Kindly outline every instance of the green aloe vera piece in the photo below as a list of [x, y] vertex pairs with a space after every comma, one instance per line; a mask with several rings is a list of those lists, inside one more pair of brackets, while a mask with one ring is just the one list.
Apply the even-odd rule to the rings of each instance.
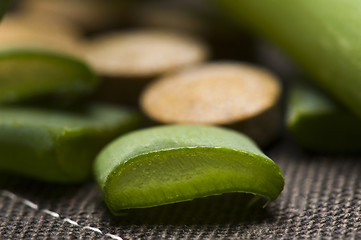
[[361, 120], [356, 116], [343, 107], [338, 105], [322, 92], [306, 84], [296, 84], [291, 90], [288, 103], [287, 124], [289, 130], [295, 140], [304, 147], [311, 150], [323, 152], [352, 152], [361, 151]]
[[131, 110], [103, 104], [91, 104], [72, 111], [68, 111], [23, 107], [4, 107], [0, 108], [0, 170], [21, 174], [30, 177], [46, 181], [63, 183], [78, 182], [87, 179], [92, 174], [92, 162], [100, 149], [107, 143], [114, 138], [127, 131], [134, 129], [139, 123], [139, 114]]
[[15, 102], [43, 96], [49, 96], [51, 95], [73, 97], [89, 93], [94, 89], [98, 82], [97, 78], [90, 68], [81, 61], [68, 56], [64, 56], [47, 52], [37, 51], [17, 50], [19, 51], [0, 52], [0, 103], [4, 103]]
[[361, 118], [361, 47], [360, 43], [361, 35], [361, 5], [359, 0], [253, 0], [214, 0], [230, 15], [240, 23], [247, 26], [278, 44], [295, 59], [312, 78], [315, 83], [341, 102]]
[[259, 150], [252, 140], [235, 131], [211, 126], [183, 125], [169, 125], [140, 130], [128, 134], [113, 141], [98, 155], [95, 164], [95, 173], [96, 179], [103, 192], [106, 203], [113, 214], [120, 214], [120, 210], [132, 208], [143, 208], [191, 200], [197, 198], [233, 192], [239, 192], [250, 193], [264, 197], [271, 201], [275, 200], [283, 189], [284, 179], [281, 171], [276, 164]]

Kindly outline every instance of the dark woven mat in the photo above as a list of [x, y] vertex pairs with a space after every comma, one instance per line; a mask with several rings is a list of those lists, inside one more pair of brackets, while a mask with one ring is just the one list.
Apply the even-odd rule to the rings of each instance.
[[75, 186], [65, 186], [51, 185], [4, 175], [0, 176], [0, 239], [191, 239], [336, 239], [361, 239], [361, 156], [324, 156], [304, 152], [291, 142], [284, 140], [276, 144], [266, 151], [279, 165], [285, 174], [286, 184], [282, 195], [265, 209], [256, 208], [247, 213], [243, 209], [244, 196], [240, 194], [233, 194], [167, 206], [142, 210], [125, 212], [123, 216], [115, 218], [110, 215], [102, 201], [101, 194], [93, 182]]

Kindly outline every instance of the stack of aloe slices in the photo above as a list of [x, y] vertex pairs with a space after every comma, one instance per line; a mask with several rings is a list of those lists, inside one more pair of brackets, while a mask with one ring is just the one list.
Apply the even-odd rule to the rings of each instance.
[[[56, 105], [46, 104], [47, 108], [36, 106], [25, 106], [26, 102], [32, 99], [40, 101], [47, 101], [48, 97], [59, 96], [65, 96], [73, 98], [83, 96], [91, 92], [96, 87], [98, 79], [89, 67], [79, 60], [49, 52], [32, 50], [20, 50], [0, 53], [0, 104], [0, 150], [1, 156], [0, 169], [17, 173], [42, 180], [54, 182], [74, 182], [83, 181], [91, 176], [92, 170], [92, 161], [99, 150], [109, 141], [123, 133], [139, 126], [139, 115], [135, 111], [106, 104], [82, 104], [75, 110], [69, 106], [60, 110]], [[24, 106], [19, 106], [20, 102]]]
[[[44, 181], [60, 183], [67, 183], [84, 181], [92, 175], [92, 163], [96, 155], [104, 145], [121, 134], [138, 127], [140, 122], [140, 115], [134, 110], [107, 104], [93, 103], [76, 104], [78, 99], [88, 95], [95, 89], [99, 82], [98, 78], [90, 68], [81, 60], [62, 54], [30, 47], [2, 49], [0, 55], [0, 170], [19, 174]], [[0, 10], [5, 10], [6, 1], [2, 1]]]
[[[92, 70], [82, 62], [70, 57], [44, 51], [22, 50], [0, 52], [0, 105], [0, 169], [15, 172], [46, 181], [59, 182], [75, 182], [84, 180], [91, 174], [94, 157], [108, 141], [136, 127], [140, 118], [135, 111], [102, 104], [86, 104], [75, 109], [60, 109], [8, 104], [21, 103], [34, 99], [46, 99], [50, 96], [74, 99], [88, 94], [96, 88], [98, 81]], [[216, 127], [193, 125], [170, 125], [140, 130], [120, 137], [105, 147], [96, 158], [94, 165], [95, 178], [104, 194], [105, 201], [113, 214], [120, 214], [123, 209], [151, 207], [231, 192], [243, 192], [266, 198], [268, 202], [275, 200], [283, 189], [284, 179], [278, 166], [260, 151], [253, 141], [237, 132]], [[261, 33], [279, 43], [296, 59], [321, 87], [356, 114], [351, 114], [325, 95], [309, 87], [295, 86], [290, 95], [287, 122], [290, 132], [299, 143], [309, 149], [325, 152], [349, 152], [360, 151], [360, 88], [358, 55], [354, 53], [359, 40], [358, 21], [349, 21], [347, 27], [339, 23], [339, 19], [357, 19], [359, 6], [356, 0], [349, 0], [342, 4], [334, 0], [326, 2], [329, 8], [321, 8], [326, 0], [316, 3], [310, 0], [292, 2], [296, 7], [284, 0], [274, 3], [241, 0], [233, 1], [224, 0], [221, 4], [229, 13], [233, 13]], [[0, 14], [4, 11], [9, 1], [0, 1]], [[285, 18], [294, 20], [291, 25]]]
[[[91, 69], [81, 61], [68, 56], [43, 50], [27, 49], [0, 51], [0, 170], [13, 172], [44, 181], [60, 183], [68, 183], [84, 181], [91, 175], [92, 163], [97, 153], [112, 139], [139, 126], [140, 117], [136, 111], [104, 104], [86, 104], [58, 109], [57, 105], [47, 104], [46, 107], [27, 103], [35, 98], [39, 102], [48, 101], [50, 96], [60, 100], [63, 96], [75, 99], [87, 95], [97, 87], [98, 79]], [[131, 133], [114, 141], [99, 154], [95, 163], [95, 177], [104, 193], [106, 203], [114, 214], [118, 214], [122, 209], [149, 207], [231, 192], [243, 192], [266, 198], [268, 202], [275, 200], [283, 189], [284, 179], [281, 171], [277, 165], [260, 151], [253, 141], [241, 133], [216, 127], [192, 125], [176, 125], [151, 128]]]

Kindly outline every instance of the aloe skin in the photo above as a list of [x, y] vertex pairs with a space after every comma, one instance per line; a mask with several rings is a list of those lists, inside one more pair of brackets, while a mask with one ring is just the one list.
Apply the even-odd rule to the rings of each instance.
[[333, 152], [348, 153], [361, 151], [361, 120], [342, 106], [340, 106], [319, 90], [309, 85], [299, 83], [294, 85], [290, 92], [288, 102], [287, 121], [287, 126], [294, 139], [302, 146], [313, 151], [324, 152]]
[[197, 198], [233, 192], [239, 192], [250, 193], [267, 198], [268, 202], [275, 200], [283, 189], [284, 179], [281, 171], [275, 163], [260, 151], [253, 141], [238, 132], [217, 127], [192, 125], [168, 125], [139, 130], [123, 136], [115, 140], [102, 150], [95, 162], [95, 176], [98, 183], [103, 192], [105, 201], [112, 213], [116, 215], [120, 214], [122, 209], [149, 207], [191, 200]]
[[81, 61], [68, 56], [64, 56], [44, 51], [15, 50], [13, 51], [0, 52], [0, 103], [12, 103], [47, 96], [60, 96], [66, 98], [76, 98], [80, 96], [88, 94], [93, 91], [99, 81], [96, 76], [88, 66]]
[[272, 0], [215, 0], [221, 8], [239, 22], [278, 44], [297, 61], [310, 76], [315, 83], [355, 113], [361, 118], [361, 47], [360, 43], [361, 35], [361, 5], [359, 0]]
[[139, 115], [135, 112], [130, 110], [103, 104], [92, 104], [70, 111], [38, 108], [32, 107], [0, 107], [0, 171], [10, 172], [45, 181], [61, 183], [67, 183], [84, 181], [91, 176], [92, 168], [92, 163], [96, 155], [105, 144], [122, 134], [139, 126]]

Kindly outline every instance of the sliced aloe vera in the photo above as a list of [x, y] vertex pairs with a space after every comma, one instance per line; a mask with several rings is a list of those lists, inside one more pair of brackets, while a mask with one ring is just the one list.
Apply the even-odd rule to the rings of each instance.
[[30, 177], [46, 181], [57, 182], [75, 182], [84, 180], [91, 175], [92, 162], [100, 149], [111, 140], [123, 133], [136, 127], [139, 122], [139, 117], [137, 113], [127, 109], [101, 104], [93, 104], [71, 111], [66, 111], [34, 108], [6, 107], [0, 108], [0, 170], [17, 173]]
[[287, 117], [287, 125], [290, 132], [296, 141], [305, 148], [316, 151], [325, 152], [350, 152], [361, 151], [361, 120], [356, 116], [334, 102], [327, 96], [318, 90], [306, 84], [296, 84], [292, 89], [289, 96], [288, 112]]
[[264, 197], [271, 201], [275, 200], [283, 189], [284, 179], [280, 169], [273, 161], [263, 154], [249, 138], [237, 132], [217, 127], [190, 125], [169, 125], [140, 130], [121, 137], [109, 144], [98, 156], [95, 163], [95, 175], [98, 183], [103, 191], [105, 201], [113, 214], [118, 215], [121, 209], [149, 207], [190, 200], [197, 198], [232, 192], [241, 192], [250, 193]]
[[90, 68], [82, 62], [67, 56], [63, 56], [51, 53], [38, 51], [25, 51], [12, 51], [0, 53], [0, 103], [15, 102], [43, 96], [53, 95], [74, 97], [79, 95], [83, 95], [89, 93], [94, 89], [98, 82], [97, 78]]

